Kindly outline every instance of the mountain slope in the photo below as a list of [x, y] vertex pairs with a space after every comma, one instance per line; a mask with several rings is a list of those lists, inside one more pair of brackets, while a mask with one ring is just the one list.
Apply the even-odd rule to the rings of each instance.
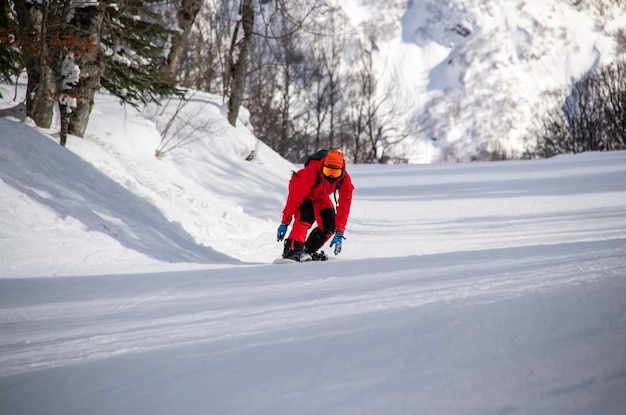
[[[557, 104], [549, 94], [553, 89], [565, 87], [599, 65], [607, 64], [624, 55], [626, 48], [623, 44], [626, 31], [626, 6], [617, 2], [584, 1], [575, 6], [570, 3], [557, 0], [443, 0], [425, 0], [406, 2], [388, 1], [382, 11], [379, 2], [368, 0], [340, 1], [357, 27], [377, 43], [377, 59], [387, 75], [397, 75], [415, 107], [411, 118], [419, 130], [413, 140], [407, 140], [397, 153], [413, 162], [486, 160], [504, 157], [519, 157], [528, 147], [529, 129], [548, 107]], [[392, 26], [390, 15], [402, 23]]]

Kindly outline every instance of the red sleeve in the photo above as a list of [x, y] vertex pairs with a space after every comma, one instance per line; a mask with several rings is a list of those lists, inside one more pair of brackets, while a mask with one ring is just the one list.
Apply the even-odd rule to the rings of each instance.
[[350, 176], [346, 170], [344, 180], [338, 192], [339, 194], [337, 207], [336, 222], [336, 232], [344, 233], [348, 219], [350, 211], [354, 187]]
[[283, 211], [282, 219], [281, 223], [290, 224], [293, 217], [299, 207], [303, 202], [305, 198], [311, 191], [315, 184], [318, 173], [319, 161], [311, 161], [306, 167], [293, 174], [289, 184], [289, 191], [285, 207]]

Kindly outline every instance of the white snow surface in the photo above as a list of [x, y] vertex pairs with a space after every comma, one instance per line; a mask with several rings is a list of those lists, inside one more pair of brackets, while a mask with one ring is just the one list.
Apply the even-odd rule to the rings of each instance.
[[[342, 253], [324, 263], [272, 265], [282, 250], [275, 238], [292, 166], [258, 141], [244, 125], [234, 129], [226, 123], [218, 97], [198, 93], [175, 124], [179, 137], [190, 137], [190, 142], [158, 159], [153, 155], [174, 106], [137, 112], [100, 93], [84, 139], [69, 136], [67, 149], [58, 145], [58, 133], [0, 117], [0, 414], [122, 414], [469, 414], [624, 415], [626, 406], [626, 152], [592, 153], [543, 160], [469, 164], [403, 165], [348, 165], [356, 188]], [[2, 107], [9, 107], [14, 87], [2, 85]]]

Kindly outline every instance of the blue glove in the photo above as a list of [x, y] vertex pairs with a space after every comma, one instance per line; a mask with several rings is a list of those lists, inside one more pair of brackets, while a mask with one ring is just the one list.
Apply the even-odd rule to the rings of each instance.
[[341, 232], [337, 232], [334, 236], [330, 244], [330, 247], [334, 247], [332, 246], [335, 245], [334, 252], [335, 255], [337, 255], [341, 252], [342, 248], [342, 239], [345, 239], [342, 233]]
[[278, 228], [277, 233], [277, 241], [279, 242], [283, 240], [287, 232], [288, 225], [281, 223]]

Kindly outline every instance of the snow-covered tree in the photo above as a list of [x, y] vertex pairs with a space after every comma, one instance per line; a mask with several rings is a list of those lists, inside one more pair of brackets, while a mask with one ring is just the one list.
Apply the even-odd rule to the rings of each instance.
[[[93, 104], [93, 97], [98, 88], [103, 87], [127, 103], [134, 105], [145, 102], [157, 96], [174, 94], [178, 92], [174, 78], [163, 69], [168, 41], [173, 32], [167, 29], [157, 8], [167, 0], [80, 1], [68, 0], [33, 2], [26, 0], [10, 0], [0, 13], [8, 20], [7, 28], [13, 28], [12, 33], [2, 34], [13, 37], [21, 53], [21, 59], [28, 75], [27, 114], [38, 126], [49, 128], [52, 122], [54, 105], [58, 101], [64, 109], [61, 113], [62, 129], [79, 136], [83, 136]], [[80, 74], [77, 82], [68, 82], [68, 78]], [[68, 57], [70, 56], [75, 69], [70, 70]]]

